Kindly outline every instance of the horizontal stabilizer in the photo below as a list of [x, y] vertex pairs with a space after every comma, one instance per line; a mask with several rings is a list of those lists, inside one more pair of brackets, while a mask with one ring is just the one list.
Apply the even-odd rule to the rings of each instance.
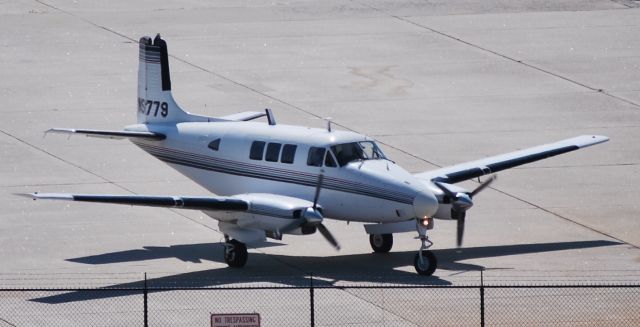
[[133, 138], [140, 138], [152, 140], [163, 140], [167, 137], [163, 134], [151, 132], [135, 131], [119, 131], [103, 130], [81, 129], [51, 128], [44, 133], [76, 134], [83, 134], [89, 137], [94, 137], [114, 139]]
[[224, 197], [196, 197], [174, 196], [127, 195], [109, 195], [87, 194], [44, 193], [36, 193], [26, 194], [16, 194], [16, 195], [28, 197], [33, 199], [60, 200], [90, 202], [132, 205], [158, 207], [187, 209], [217, 211], [248, 211], [249, 203], [243, 200]]
[[235, 121], [248, 121], [256, 119], [267, 115], [266, 114], [265, 112], [245, 111], [246, 112], [242, 112], [225, 116], [221, 117], [218, 118], [222, 120]]

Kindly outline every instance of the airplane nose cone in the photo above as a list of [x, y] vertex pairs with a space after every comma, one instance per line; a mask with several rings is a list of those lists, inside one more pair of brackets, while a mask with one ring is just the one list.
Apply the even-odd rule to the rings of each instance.
[[413, 204], [416, 216], [417, 218], [432, 217], [437, 212], [438, 206], [438, 201], [434, 194], [430, 192], [418, 192], [414, 199]]

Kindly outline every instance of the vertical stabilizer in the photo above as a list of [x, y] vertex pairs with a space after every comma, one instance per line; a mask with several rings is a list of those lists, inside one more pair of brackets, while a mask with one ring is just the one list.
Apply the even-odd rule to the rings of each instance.
[[164, 122], [171, 123], [187, 121], [191, 121], [190, 115], [181, 109], [176, 103], [172, 96], [167, 45], [165, 41], [158, 34], [153, 40], [149, 37], [141, 37], [139, 44], [138, 98], [138, 112], [137, 117], [138, 123], [160, 123]]

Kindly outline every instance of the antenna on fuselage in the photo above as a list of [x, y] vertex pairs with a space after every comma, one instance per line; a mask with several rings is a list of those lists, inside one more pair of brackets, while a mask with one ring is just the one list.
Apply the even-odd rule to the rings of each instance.
[[268, 124], [271, 125], [276, 125], [275, 117], [274, 116], [271, 110], [272, 109], [266, 108], [265, 111], [267, 116]]
[[328, 132], [332, 132], [331, 126], [331, 122], [332, 118], [331, 117], [328, 117], [324, 119], [327, 121], [327, 130]]

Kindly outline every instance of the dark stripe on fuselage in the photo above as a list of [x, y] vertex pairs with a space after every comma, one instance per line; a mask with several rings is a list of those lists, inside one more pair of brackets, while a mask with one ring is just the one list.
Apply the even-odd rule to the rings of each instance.
[[[239, 176], [282, 182], [313, 187], [317, 184], [318, 175], [316, 174], [257, 165], [206, 156], [162, 147], [154, 146], [138, 142], [133, 142], [147, 152], [161, 160], [166, 162], [184, 166]], [[349, 193], [363, 195], [406, 204], [413, 204], [413, 195], [402, 193], [387, 189], [325, 176], [323, 183], [323, 188]]]

